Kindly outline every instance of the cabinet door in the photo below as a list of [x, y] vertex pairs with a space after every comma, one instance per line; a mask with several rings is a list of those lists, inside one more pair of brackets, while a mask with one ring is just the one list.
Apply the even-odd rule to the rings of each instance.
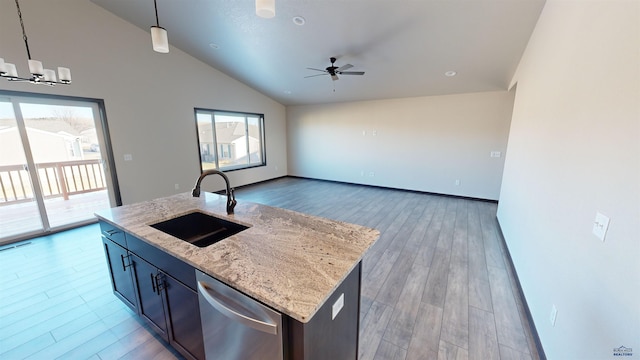
[[138, 311], [130, 257], [125, 249], [103, 236], [103, 241], [105, 253], [107, 259], [113, 290], [115, 295], [135, 312], [138, 313]]
[[137, 285], [139, 304], [139, 313], [144, 320], [163, 338], [168, 341], [169, 339], [166, 322], [162, 296], [163, 292], [157, 288], [159, 284], [162, 288], [161, 274], [156, 267], [146, 262], [146, 261], [131, 253], [130, 255], [133, 262], [135, 272], [134, 272]]
[[204, 359], [205, 357], [198, 298], [197, 293], [167, 274], [163, 275], [164, 283], [164, 292], [167, 294], [165, 298], [171, 337], [170, 341], [175, 348], [182, 353], [185, 357], [195, 359]]

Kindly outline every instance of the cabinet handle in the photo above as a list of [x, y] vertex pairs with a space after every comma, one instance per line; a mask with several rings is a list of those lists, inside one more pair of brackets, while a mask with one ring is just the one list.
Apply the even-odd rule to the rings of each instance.
[[156, 289], [156, 283], [154, 275], [151, 272], [150, 276], [152, 287], [154, 293], [158, 293], [158, 291]]
[[118, 230], [113, 229], [111, 230], [106, 230], [105, 233], [110, 236], [115, 234], [119, 232]]
[[160, 295], [161, 295], [162, 290], [165, 288], [163, 279], [162, 274], [157, 274], [155, 277], [155, 286], [157, 290], [157, 294]]
[[[121, 261], [124, 273], [125, 271], [126, 273], [126, 267], [130, 265], [125, 265], [124, 257], [125, 256], [121, 254]], [[127, 256], [128, 258], [128, 255]]]

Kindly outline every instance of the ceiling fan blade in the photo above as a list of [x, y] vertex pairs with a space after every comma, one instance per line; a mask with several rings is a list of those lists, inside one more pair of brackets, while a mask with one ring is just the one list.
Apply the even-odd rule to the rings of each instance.
[[351, 68], [354, 66], [351, 64], [348, 64], [344, 65], [338, 68], [336, 71], [343, 71]]
[[363, 75], [366, 73], [362, 71], [348, 71], [346, 72], [339, 72], [339, 74], [344, 75]]
[[328, 72], [326, 70], [322, 69], [311, 68], [307, 67], [307, 69], [312, 70], [324, 72]]
[[332, 80], [334, 81], [339, 80], [338, 76], [334, 74], [332, 75], [331, 76]]
[[330, 75], [327, 73], [323, 73], [325, 74], [319, 74], [306, 76], [303, 78], [308, 78], [312, 77], [321, 76]]

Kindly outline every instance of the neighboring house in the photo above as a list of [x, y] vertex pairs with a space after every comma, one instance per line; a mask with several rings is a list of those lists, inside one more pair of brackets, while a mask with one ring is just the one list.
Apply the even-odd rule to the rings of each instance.
[[[259, 162], [259, 150], [251, 151], [251, 156], [249, 153], [247, 147], [247, 141], [249, 144], [249, 149], [260, 149], [260, 140], [246, 134], [244, 124], [237, 122], [220, 122], [216, 124], [216, 130], [217, 148], [215, 154], [213, 148], [213, 135], [211, 129], [211, 124], [200, 124], [200, 145], [202, 161], [214, 163], [216, 153], [221, 164], [228, 163], [236, 163], [244, 160], [250, 155], [251, 157], [252, 162]], [[250, 129], [248, 133], [253, 133]]]
[[91, 129], [84, 130], [80, 132], [80, 136], [83, 150], [95, 152], [99, 150], [99, 143], [96, 128], [89, 128]]
[[[249, 163], [260, 163], [259, 153], [258, 149], [260, 149], [260, 141], [254, 137], [250, 136], [243, 136], [233, 140], [231, 145], [234, 150], [234, 161], [242, 160], [242, 163], [248, 157], [250, 156], [250, 160]], [[249, 149], [251, 150], [256, 149], [255, 151], [250, 151], [250, 154], [247, 150], [247, 140], [249, 143]]]
[[[33, 155], [36, 163], [61, 162], [66, 161], [82, 160], [83, 156], [80, 137], [63, 131], [56, 133], [30, 127], [26, 127], [27, 134]], [[0, 129], [0, 162], [0, 166], [26, 164], [25, 158], [17, 127], [15, 126], [5, 126]]]

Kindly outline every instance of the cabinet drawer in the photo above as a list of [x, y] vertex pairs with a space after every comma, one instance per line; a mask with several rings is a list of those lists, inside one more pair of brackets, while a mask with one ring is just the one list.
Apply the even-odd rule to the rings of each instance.
[[128, 250], [175, 278], [196, 292], [195, 268], [190, 265], [134, 236], [127, 233], [126, 238]]
[[102, 235], [112, 241], [116, 243], [125, 248], [127, 248], [126, 238], [124, 231], [119, 229], [114, 226], [103, 221], [100, 221], [100, 226]]

